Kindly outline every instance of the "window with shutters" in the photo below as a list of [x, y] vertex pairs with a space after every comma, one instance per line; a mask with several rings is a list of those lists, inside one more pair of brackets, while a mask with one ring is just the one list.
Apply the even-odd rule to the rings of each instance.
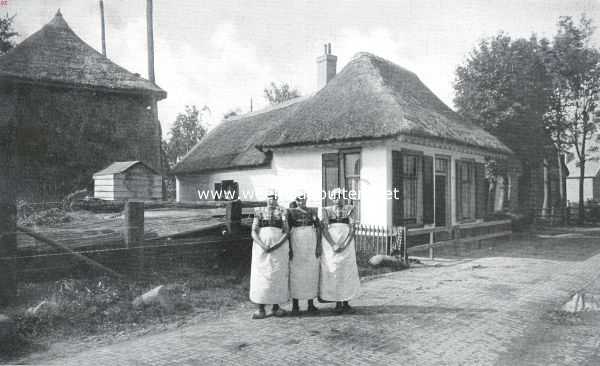
[[[326, 195], [322, 202], [322, 206], [329, 206], [333, 204], [329, 194], [334, 188], [344, 188], [346, 191], [347, 203], [354, 206], [353, 214], [356, 221], [360, 219], [360, 202], [359, 198], [360, 186], [360, 171], [361, 167], [360, 158], [360, 149], [345, 149], [335, 153], [328, 153], [322, 154], [322, 188]], [[352, 194], [348, 193], [351, 191], [355, 192]]]
[[419, 196], [420, 166], [420, 155], [403, 154], [402, 187], [404, 222], [407, 223], [419, 223]]
[[434, 164], [432, 156], [424, 155], [421, 151], [407, 150], [400, 151], [392, 151], [392, 189], [397, 192], [394, 197], [394, 201], [392, 205], [392, 221], [393, 225], [405, 225], [411, 227], [420, 226], [434, 223], [434, 214], [435, 210], [434, 195]]
[[456, 162], [456, 176], [457, 220], [461, 221], [472, 220], [476, 218], [476, 196], [475, 161], [468, 161], [460, 160]]

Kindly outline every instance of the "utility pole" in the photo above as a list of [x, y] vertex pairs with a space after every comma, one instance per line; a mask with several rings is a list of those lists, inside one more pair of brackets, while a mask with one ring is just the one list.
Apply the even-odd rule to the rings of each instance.
[[154, 51], [153, 28], [153, 0], [147, 0], [147, 40], [148, 62], [148, 77], [151, 82], [155, 83], [154, 62]]
[[104, 7], [103, 0], [99, 0], [100, 13], [101, 17], [101, 35], [102, 49], [102, 53], [105, 57], [107, 55], [106, 50], [106, 43], [105, 28], [105, 24]]

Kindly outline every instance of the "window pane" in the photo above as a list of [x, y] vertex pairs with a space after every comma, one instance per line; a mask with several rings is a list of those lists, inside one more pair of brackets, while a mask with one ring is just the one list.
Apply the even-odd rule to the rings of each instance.
[[435, 161], [435, 169], [436, 173], [445, 174], [449, 173], [448, 172], [448, 160], [444, 158], [437, 158]]
[[[344, 181], [345, 187], [348, 192], [349, 197], [353, 197], [358, 198], [358, 194], [360, 194], [360, 153], [346, 153], [343, 155], [344, 163]], [[349, 203], [354, 206], [354, 217], [356, 220], [360, 220], [360, 199], [353, 199], [349, 198]]]
[[344, 155], [345, 173], [346, 176], [351, 176], [360, 175], [360, 154], [358, 153], [353, 153], [351, 154], [346, 154]]

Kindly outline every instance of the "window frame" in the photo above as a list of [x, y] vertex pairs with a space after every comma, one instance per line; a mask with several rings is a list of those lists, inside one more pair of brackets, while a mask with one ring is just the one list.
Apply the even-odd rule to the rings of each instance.
[[[459, 223], [464, 223], [475, 222], [477, 219], [477, 195], [476, 166], [477, 162], [473, 159], [468, 159], [465, 158], [461, 159], [456, 159], [456, 164], [457, 166], [455, 174], [456, 178], [456, 188], [457, 194], [455, 198], [456, 208], [456, 221]], [[464, 187], [463, 174], [463, 170], [466, 166], [467, 170], [467, 177], [470, 184], [468, 196], [469, 196], [469, 202], [468, 209], [470, 214], [469, 216], [465, 216], [464, 204], [462, 198], [466, 191]], [[460, 169], [457, 167], [460, 163]]]
[[[446, 196], [445, 203], [446, 207], [444, 221], [445, 221], [445, 225], [439, 227], [448, 227], [452, 226], [452, 175], [453, 171], [452, 164], [453, 161], [451, 155], [443, 154], [434, 154], [434, 200], [434, 226], [438, 227], [437, 222], [438, 218], [436, 214], [437, 212], [437, 199], [436, 195], [437, 175], [443, 175], [446, 183]], [[437, 167], [437, 161], [438, 159], [446, 161], [446, 172], [438, 172]]]
[[[424, 227], [423, 218], [423, 156], [425, 155], [423, 151], [403, 148], [399, 150], [402, 160], [402, 225], [408, 228]], [[416, 174], [415, 188], [416, 194], [414, 201], [416, 209], [416, 217], [406, 218], [405, 202], [406, 199], [405, 194], [405, 188], [404, 184], [406, 183], [404, 172], [406, 160], [404, 159], [409, 156], [414, 157], [416, 162], [415, 170]]]
[[[341, 148], [333, 152], [322, 152], [321, 154], [322, 190], [328, 188], [322, 184], [329, 185], [326, 179], [325, 168], [323, 165], [323, 156], [329, 154], [337, 154], [337, 186], [347, 190], [349, 189], [346, 182], [348, 178], [358, 178], [359, 190], [360, 193], [360, 181], [362, 166], [362, 149], [359, 147], [350, 147], [348, 148]], [[348, 175], [346, 173], [345, 159], [346, 155], [350, 155], [352, 154], [358, 154], [359, 173], [358, 175], [354, 174]], [[356, 223], [360, 221], [360, 207], [361, 201], [360, 199], [354, 200], [347, 199], [345, 203], [354, 206], [353, 213]], [[322, 200], [322, 207], [326, 206], [329, 200], [328, 197]]]

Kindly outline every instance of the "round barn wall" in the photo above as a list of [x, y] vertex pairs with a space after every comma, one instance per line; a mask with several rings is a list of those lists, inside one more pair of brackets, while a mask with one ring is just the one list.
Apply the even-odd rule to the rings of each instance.
[[5, 90], [16, 102], [17, 136], [17, 147], [19, 159], [20, 183], [19, 198], [34, 201], [45, 201], [61, 199], [67, 194], [78, 189], [86, 188], [91, 189], [93, 185], [92, 174], [115, 161], [138, 160], [161, 172], [160, 133], [160, 125], [151, 108], [152, 102], [149, 97], [142, 95], [119, 93], [109, 93], [93, 90], [50, 87], [46, 86], [21, 84]]

